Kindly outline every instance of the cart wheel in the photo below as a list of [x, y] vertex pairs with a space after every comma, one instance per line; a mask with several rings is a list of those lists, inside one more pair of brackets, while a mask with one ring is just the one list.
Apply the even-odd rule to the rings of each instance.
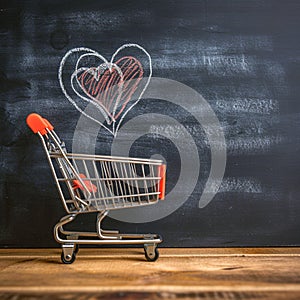
[[64, 252], [62, 252], [61, 257], [61, 261], [65, 264], [71, 264], [75, 261], [76, 257], [75, 251], [72, 255], [66, 255], [65, 257]]
[[148, 261], [152, 262], [156, 261], [159, 257], [159, 252], [157, 248], [156, 249], [156, 245], [155, 247], [150, 247], [144, 246], [145, 257], [147, 260]]

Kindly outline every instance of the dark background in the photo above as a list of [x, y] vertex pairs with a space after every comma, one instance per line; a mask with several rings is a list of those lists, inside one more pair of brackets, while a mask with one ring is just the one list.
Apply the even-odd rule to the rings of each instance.
[[[92, 48], [109, 58], [116, 49], [125, 43], [137, 43], [146, 48], [153, 58], [153, 75], [176, 80], [193, 88], [207, 100], [217, 115], [224, 131], [227, 147], [227, 165], [224, 179], [219, 191], [209, 205], [202, 209], [198, 209], [198, 202], [209, 174], [210, 162], [209, 146], [205, 142], [205, 134], [191, 115], [178, 107], [167, 107], [161, 100], [139, 101], [134, 113], [157, 112], [170, 115], [186, 127], [196, 142], [201, 158], [201, 169], [197, 186], [185, 204], [172, 214], [161, 220], [144, 224], [129, 224], [110, 219], [105, 222], [107, 226], [120, 228], [126, 231], [157, 231], [164, 236], [164, 246], [251, 246], [300, 245], [300, 186], [299, 182], [300, 166], [300, 103], [299, 99], [300, 51], [300, 2], [295, 0], [279, 1], [266, 0], [130, 1], [63, 1], [59, 0], [43, 1], [12, 1], [1, 1], [0, 10], [0, 247], [41, 247], [56, 246], [52, 234], [52, 227], [64, 213], [39, 141], [26, 126], [25, 117], [34, 110], [52, 121], [60, 135], [70, 148], [75, 126], [80, 114], [63, 96], [57, 80], [57, 72], [60, 60], [69, 49], [81, 46]], [[169, 169], [167, 191], [172, 189], [180, 173], [179, 155], [171, 141], [165, 140], [163, 136], [146, 136], [138, 140], [131, 153], [148, 157], [152, 151], [166, 155]], [[101, 134], [101, 154], [109, 153], [112, 137], [104, 130]], [[93, 228], [94, 216], [81, 216], [78, 221], [80, 226]]]

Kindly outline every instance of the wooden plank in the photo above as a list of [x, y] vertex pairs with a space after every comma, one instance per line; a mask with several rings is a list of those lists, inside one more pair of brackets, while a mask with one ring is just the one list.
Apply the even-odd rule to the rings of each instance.
[[122, 299], [156, 299], [176, 297], [182, 299], [284, 299], [300, 299], [300, 248], [242, 248], [212, 249], [208, 248], [196, 249], [160, 249], [160, 257], [158, 261], [153, 263], [145, 261], [142, 249], [131, 248], [129, 249], [80, 249], [77, 259], [72, 265], [65, 265], [60, 263], [60, 250], [56, 249], [4, 249], [0, 250], [0, 299], [33, 299], [37, 298], [48, 299], [79, 299], [97, 299], [106, 299], [120, 298], [122, 294]]
[[[193, 256], [266, 256], [300, 256], [300, 247], [279, 247], [271, 248], [267, 247], [257, 248], [247, 248], [239, 247], [237, 248], [159, 248], [160, 252], [164, 257], [169, 256], [175, 257], [178, 256], [182, 257], [186, 256], [190, 257]], [[28, 257], [52, 256], [56, 257], [60, 255], [60, 249], [42, 249], [38, 248], [34, 249], [0, 249], [0, 257]], [[113, 257], [120, 255], [130, 255], [131, 252], [139, 248], [123, 250], [114, 248], [91, 248], [89, 249], [80, 247], [80, 256]]]

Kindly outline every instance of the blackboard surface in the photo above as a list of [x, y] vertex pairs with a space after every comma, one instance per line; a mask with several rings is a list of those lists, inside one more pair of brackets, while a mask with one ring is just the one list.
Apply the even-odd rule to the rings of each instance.
[[[97, 51], [107, 58], [121, 45], [131, 43], [142, 45], [150, 53], [152, 60], [153, 76], [176, 81], [186, 85], [202, 95], [217, 116], [226, 142], [226, 167], [221, 186], [211, 202], [201, 209], [197, 206], [210, 172], [211, 150], [205, 131], [192, 115], [199, 108], [191, 107], [189, 111], [160, 99], [141, 99], [124, 119], [123, 126], [133, 117], [157, 113], [168, 116], [181, 124], [194, 140], [201, 163], [196, 185], [190, 196], [176, 211], [156, 221], [144, 223], [129, 223], [112, 218], [105, 221], [105, 226], [135, 232], [158, 232], [164, 236], [164, 246], [184, 247], [211, 246], [271, 246], [300, 245], [300, 184], [300, 135], [299, 68], [300, 46], [299, 34], [300, 22], [300, 1], [255, 0], [251, 1], [232, 0], [164, 1], [11, 1], [0, 3], [0, 167], [0, 247], [47, 247], [56, 245], [52, 236], [52, 227], [64, 213], [44, 154], [37, 138], [25, 124], [26, 116], [35, 110], [53, 122], [57, 131], [71, 150], [75, 127], [81, 115], [62, 93], [57, 77], [60, 61], [67, 51], [76, 47], [87, 47]], [[164, 137], [164, 130], [174, 131], [176, 136], [180, 136], [177, 126], [151, 121], [162, 133], [142, 134], [133, 144], [130, 155], [148, 157], [156, 153], [164, 156], [168, 165], [167, 193], [175, 186], [181, 171], [180, 158], [181, 154], [170, 139]], [[109, 154], [114, 137], [106, 130], [100, 129], [96, 146], [97, 153]], [[78, 218], [78, 225], [93, 230], [95, 215], [85, 215]], [[194, 179], [186, 177], [187, 184]]]

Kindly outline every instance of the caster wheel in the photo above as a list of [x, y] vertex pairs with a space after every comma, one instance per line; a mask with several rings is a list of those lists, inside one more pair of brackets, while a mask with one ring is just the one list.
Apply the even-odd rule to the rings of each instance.
[[65, 264], [71, 264], [75, 261], [76, 257], [75, 251], [72, 255], [66, 255], [66, 258], [65, 256], [63, 252], [62, 251], [61, 257], [61, 261]]
[[159, 257], [159, 252], [157, 248], [153, 249], [145, 247], [144, 249], [145, 255], [145, 259], [146, 257], [147, 261], [153, 262], [157, 260]]

